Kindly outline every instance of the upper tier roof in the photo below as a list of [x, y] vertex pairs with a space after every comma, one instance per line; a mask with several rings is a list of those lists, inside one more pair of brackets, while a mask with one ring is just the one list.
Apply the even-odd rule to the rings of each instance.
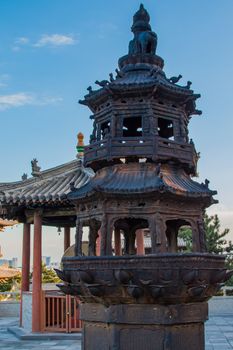
[[128, 54], [120, 58], [118, 62], [119, 70], [116, 68], [116, 77], [114, 78], [113, 74], [109, 74], [109, 80], [96, 81], [96, 84], [102, 88], [94, 91], [91, 86], [88, 88], [89, 94], [85, 95], [84, 99], [79, 102], [88, 106], [94, 111], [102, 103], [113, 96], [120, 97], [132, 95], [138, 96], [140, 92], [140, 96], [147, 95], [151, 97], [154, 96], [157, 98], [164, 96], [180, 103], [186, 107], [187, 115], [195, 114], [196, 110], [195, 101], [200, 95], [193, 92], [190, 88], [192, 83], [189, 80], [185, 86], [177, 84], [182, 76], [168, 78], [163, 70], [164, 64], [164, 60], [156, 54], [158, 38], [156, 33], [152, 31], [150, 23], [150, 16], [142, 4], [139, 9], [133, 17], [133, 24], [131, 28], [134, 35], [133, 39], [129, 43], [129, 47]]
[[50, 204], [58, 204], [67, 202], [66, 196], [71, 190], [72, 186], [79, 188], [87, 183], [94, 174], [92, 170], [88, 168], [84, 168], [80, 160], [75, 160], [68, 163], [50, 169], [45, 171], [41, 171], [38, 175], [26, 180], [17, 182], [7, 183], [0, 183], [0, 205], [18, 204], [25, 205], [39, 205], [47, 203]]
[[81, 104], [87, 105], [91, 108], [93, 108], [100, 103], [102, 103], [103, 100], [116, 93], [123, 93], [126, 95], [133, 94], [134, 92], [138, 94], [139, 89], [141, 96], [143, 93], [148, 94], [149, 91], [160, 92], [162, 98], [162, 95], [166, 96], [171, 95], [175, 101], [187, 101], [184, 103], [188, 104], [191, 101], [193, 104], [191, 111], [194, 112], [196, 107], [194, 103], [196, 99], [201, 96], [198, 94], [194, 94], [193, 90], [191, 90], [185, 86], [180, 85], [171, 83], [166, 77], [164, 72], [160, 69], [153, 71], [153, 66], [149, 68], [146, 64], [144, 69], [139, 69], [143, 66], [138, 63], [138, 67], [137, 71], [134, 69], [137, 65], [131, 65], [132, 71], [129, 70], [128, 72], [108, 83], [103, 87], [99, 90], [93, 91], [86, 95], [84, 100], [80, 101]]

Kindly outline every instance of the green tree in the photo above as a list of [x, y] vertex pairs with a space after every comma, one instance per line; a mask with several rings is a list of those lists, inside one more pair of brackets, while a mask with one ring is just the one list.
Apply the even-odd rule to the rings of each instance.
[[46, 266], [43, 262], [42, 265], [42, 283], [56, 283], [60, 282], [60, 280], [54, 270], [47, 267]]
[[21, 277], [21, 275], [13, 277], [10, 278], [0, 279], [0, 292], [7, 292], [16, 291], [20, 289]]
[[[209, 216], [205, 212], [204, 219], [204, 225], [206, 236], [206, 242], [207, 252], [217, 254], [221, 254], [226, 255], [226, 268], [232, 271], [233, 267], [233, 246], [232, 242], [227, 240], [227, 236], [229, 232], [229, 229], [225, 229], [221, 232], [220, 221], [217, 215]], [[186, 252], [192, 252], [192, 231], [190, 227], [182, 227], [179, 231], [179, 237], [184, 239], [186, 246]], [[225, 284], [229, 286], [233, 286], [233, 275]]]
[[[205, 212], [204, 217], [204, 225], [206, 237], [207, 252], [217, 254], [233, 254], [233, 245], [231, 241], [228, 241], [226, 237], [229, 233], [229, 229], [224, 229], [222, 232], [220, 226], [220, 221], [217, 215], [209, 216]], [[192, 231], [190, 227], [182, 227], [179, 231], [179, 237], [184, 239], [186, 246], [186, 251], [192, 251]]]

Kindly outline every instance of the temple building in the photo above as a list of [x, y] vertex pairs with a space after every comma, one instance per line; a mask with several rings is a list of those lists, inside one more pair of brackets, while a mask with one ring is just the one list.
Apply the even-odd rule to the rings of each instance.
[[0, 284], [5, 283], [10, 279], [18, 277], [20, 277], [21, 273], [22, 272], [18, 269], [10, 268], [9, 267], [5, 265], [1, 265], [3, 266], [0, 266]]
[[8, 227], [12, 227], [13, 225], [17, 224], [17, 222], [6, 220], [4, 220], [0, 218], [0, 232], [3, 232], [4, 230], [4, 228]]
[[[8, 266], [8, 264], [4, 264], [0, 265], [0, 284], [6, 283], [8, 280], [13, 278], [18, 277], [21, 275], [21, 271], [19, 270]], [[17, 224], [17, 222], [15, 221], [4, 220], [0, 218], [0, 232], [3, 232], [6, 227], [11, 227]], [[0, 258], [3, 256], [1, 246], [0, 244]]]
[[[42, 287], [41, 269], [42, 263], [42, 232], [43, 226], [56, 227], [60, 232], [63, 227], [64, 243], [64, 251], [67, 254], [73, 254], [70, 245], [70, 229], [76, 225], [76, 213], [74, 205], [67, 199], [67, 195], [74, 186], [76, 188], [85, 185], [94, 174], [92, 170], [84, 167], [82, 162], [83, 142], [83, 135], [78, 133], [77, 158], [70, 162], [48, 170], [42, 171], [36, 159], [31, 160], [32, 173], [32, 177], [28, 178], [26, 174], [23, 175], [21, 181], [10, 183], [0, 183], [0, 215], [5, 219], [2, 223], [10, 223], [7, 219], [16, 220], [23, 225], [22, 260], [22, 284], [21, 315], [20, 319], [21, 325], [30, 330], [39, 332], [47, 328], [50, 331], [58, 329], [58, 325], [53, 329], [51, 325], [58, 321], [51, 318], [51, 323], [46, 322], [46, 314], [50, 312], [50, 308], [44, 306], [46, 301], [41, 296], [43, 292]], [[30, 293], [30, 255], [31, 227], [33, 223], [34, 236], [33, 249], [32, 290]], [[31, 315], [28, 317], [28, 307], [32, 302]], [[65, 333], [67, 329], [63, 327], [63, 323], [60, 319], [60, 327]], [[48, 300], [52, 298], [50, 293]], [[29, 325], [27, 319], [31, 320]], [[53, 245], [56, 246], [56, 240]], [[57, 301], [55, 293], [54, 297]]]
[[[73, 305], [72, 312], [66, 310], [65, 315], [71, 315], [68, 324], [74, 324], [73, 330], [80, 329], [76, 322], [79, 318], [78, 305], [80, 301], [81, 318], [83, 322], [83, 350], [99, 350], [108, 349], [133, 350], [156, 349], [189, 350], [204, 349], [204, 324], [208, 314], [206, 301], [218, 290], [231, 273], [226, 271], [223, 257], [207, 254], [203, 221], [204, 210], [217, 201], [213, 197], [217, 192], [210, 189], [208, 179], [201, 184], [193, 179], [197, 174], [198, 153], [188, 131], [189, 123], [192, 117], [201, 113], [196, 107], [196, 100], [201, 97], [191, 89], [191, 82], [180, 84], [181, 75], [168, 77], [164, 70], [164, 61], [157, 53], [157, 34], [152, 31], [149, 14], [142, 4], [133, 17], [132, 33], [133, 37], [129, 44], [128, 54], [119, 59], [116, 74], [110, 73], [109, 79], [95, 82], [99, 89], [88, 87], [88, 92], [80, 103], [91, 109], [93, 125], [89, 145], [84, 147], [83, 138], [79, 133], [78, 153], [79, 159], [46, 171], [41, 171], [36, 158], [32, 162], [32, 178], [23, 177], [20, 182], [0, 184], [0, 215], [5, 218], [16, 220], [23, 225], [22, 300], [21, 323], [24, 327], [24, 311], [28, 306], [30, 255], [30, 233], [32, 223], [34, 232], [33, 253], [32, 316], [31, 328], [33, 332], [48, 330], [67, 331], [64, 326], [64, 310], [61, 298], [68, 298], [67, 305]], [[63, 282], [59, 285], [61, 292], [56, 302], [52, 294], [42, 303], [41, 268], [42, 225], [64, 228], [64, 255], [62, 259], [62, 269], [56, 272]], [[180, 228], [190, 226], [192, 233], [192, 253], [183, 253], [184, 244], [179, 236]], [[76, 227], [75, 246], [69, 249], [71, 227]], [[83, 233], [84, 227], [88, 227], [88, 243]], [[51, 315], [50, 310], [58, 310]]]

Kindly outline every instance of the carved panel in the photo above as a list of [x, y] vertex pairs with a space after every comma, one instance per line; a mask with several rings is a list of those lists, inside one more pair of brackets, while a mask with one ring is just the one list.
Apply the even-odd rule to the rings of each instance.
[[151, 327], [151, 330], [150, 328], [141, 326], [142, 327], [138, 327], [127, 329], [121, 329], [120, 334], [120, 345], [118, 349], [121, 350], [160, 350], [164, 348], [163, 345], [164, 332], [161, 328]]

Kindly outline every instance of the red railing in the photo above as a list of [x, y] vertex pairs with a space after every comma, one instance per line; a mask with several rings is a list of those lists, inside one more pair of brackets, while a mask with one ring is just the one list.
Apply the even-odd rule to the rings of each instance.
[[64, 332], [68, 333], [80, 331], [82, 326], [79, 317], [79, 301], [75, 297], [68, 295], [64, 295], [57, 291], [43, 291], [43, 325], [42, 330], [46, 332]]

